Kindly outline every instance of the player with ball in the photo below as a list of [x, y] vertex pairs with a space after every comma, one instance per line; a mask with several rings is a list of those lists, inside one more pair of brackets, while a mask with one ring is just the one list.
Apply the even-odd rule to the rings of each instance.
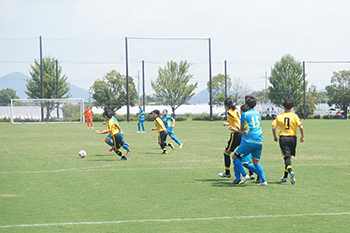
[[110, 134], [112, 137], [113, 144], [115, 153], [121, 157], [119, 160], [127, 160], [126, 155], [125, 157], [119, 149], [123, 143], [122, 140], [121, 135], [118, 133], [121, 132], [120, 126], [111, 118], [114, 116], [114, 112], [108, 109], [106, 109], [103, 114], [106, 120], [106, 125], [107, 129], [101, 132], [97, 130], [95, 131], [99, 134], [105, 134], [110, 133]]

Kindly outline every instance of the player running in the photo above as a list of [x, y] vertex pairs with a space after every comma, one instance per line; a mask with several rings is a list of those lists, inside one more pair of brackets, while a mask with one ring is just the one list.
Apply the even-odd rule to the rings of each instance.
[[162, 113], [162, 118], [161, 118], [165, 126], [167, 131], [167, 135], [178, 144], [180, 149], [181, 149], [183, 145], [175, 136], [174, 131], [173, 133], [173, 129], [175, 126], [175, 119], [172, 117], [168, 115], [168, 111], [165, 108]]
[[[226, 146], [225, 150], [223, 154], [224, 156], [225, 172], [223, 173], [219, 173], [219, 176], [222, 177], [230, 178], [231, 177], [230, 170], [231, 160], [230, 155], [240, 144], [242, 135], [239, 132], [231, 131], [230, 136], [230, 138]], [[224, 106], [227, 111], [227, 119], [228, 123], [226, 122], [222, 122], [223, 127], [224, 126], [230, 126], [234, 127], [238, 129], [240, 126], [240, 117], [241, 119], [240, 113], [236, 108], [236, 107], [233, 103], [232, 99], [228, 98], [224, 101]]]
[[[139, 114], [138, 129], [137, 133], [146, 133], [144, 125], [145, 117], [145, 112], [142, 108], [142, 106], [139, 106], [139, 110], [140, 109], [138, 116]], [[144, 131], [140, 131], [141, 129], [141, 125], [142, 126], [142, 130]]]
[[287, 181], [288, 173], [290, 174], [290, 180], [291, 184], [295, 184], [295, 174], [292, 169], [291, 156], [295, 156], [296, 152], [297, 140], [297, 134], [296, 130], [298, 126], [301, 134], [300, 142], [304, 142], [304, 130], [302, 124], [299, 117], [295, 114], [291, 112], [292, 107], [293, 109], [294, 104], [293, 100], [288, 99], [283, 102], [284, 113], [278, 115], [272, 123], [272, 130], [275, 143], [278, 141], [276, 134], [276, 128], [279, 127], [279, 143], [281, 149], [285, 164], [285, 171], [283, 176], [281, 179], [282, 183]]
[[262, 182], [258, 185], [262, 186], [266, 186], [268, 185], [266, 181], [263, 168], [259, 161], [261, 157], [262, 147], [263, 142], [262, 138], [261, 123], [261, 115], [253, 109], [256, 106], [257, 100], [256, 98], [250, 95], [246, 95], [245, 100], [245, 106], [248, 110], [242, 114], [240, 123], [241, 123], [240, 129], [236, 129], [235, 127], [231, 126], [228, 128], [234, 131], [242, 133], [242, 138], [241, 143], [236, 151], [232, 157], [234, 165], [243, 176], [243, 177], [239, 184], [243, 184], [247, 180], [250, 178], [246, 173], [241, 162], [241, 158], [246, 156], [251, 153], [252, 157], [253, 165], [255, 166], [257, 174], [258, 174]]
[[86, 109], [83, 114], [86, 116], [87, 128], [88, 130], [89, 128], [89, 123], [91, 123], [91, 129], [93, 129], [93, 125], [92, 118], [94, 114], [94, 113], [91, 109], [90, 111], [90, 107], [87, 107], [87, 111]]
[[121, 157], [119, 160], [122, 161], [127, 159], [122, 153], [119, 149], [122, 144], [122, 141], [121, 134], [118, 133], [122, 131], [121, 130], [118, 124], [111, 118], [114, 116], [114, 112], [108, 109], [106, 109], [103, 114], [105, 118], [107, 123], [106, 124], [107, 129], [101, 132], [97, 130], [95, 131], [99, 134], [105, 134], [109, 132], [112, 136], [113, 144], [115, 153]]
[[173, 150], [174, 148], [174, 146], [170, 143], [166, 143], [167, 131], [165, 126], [163, 122], [160, 118], [160, 114], [159, 110], [155, 110], [152, 112], [152, 116], [154, 120], [156, 128], [152, 128], [151, 130], [158, 130], [159, 136], [158, 140], [159, 140], [160, 147], [161, 147], [163, 151], [162, 154], [166, 154], [166, 146], [170, 146]]

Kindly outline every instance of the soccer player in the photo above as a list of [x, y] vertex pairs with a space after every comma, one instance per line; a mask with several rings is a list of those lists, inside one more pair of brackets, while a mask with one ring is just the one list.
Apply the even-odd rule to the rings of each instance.
[[[223, 173], [219, 173], [220, 178], [221, 177], [225, 177], [229, 178], [231, 177], [230, 170], [231, 160], [230, 155], [240, 144], [242, 135], [239, 132], [231, 131], [230, 135], [230, 139], [229, 139], [224, 152], [223, 154], [224, 156], [225, 172]], [[236, 108], [236, 107], [233, 103], [232, 99], [228, 98], [224, 101], [224, 106], [227, 111], [227, 117], [228, 123], [226, 122], [222, 122], [222, 125], [225, 126], [240, 127], [240, 113]], [[234, 126], [236, 122], [237, 126]], [[237, 175], [236, 171], [235, 174]]]
[[165, 108], [162, 113], [162, 118], [161, 118], [165, 126], [167, 131], [167, 135], [179, 145], [180, 149], [181, 149], [183, 145], [175, 136], [174, 131], [173, 133], [173, 129], [175, 126], [175, 119], [167, 114], [169, 113], [168, 112]]
[[91, 123], [91, 127], [93, 130], [93, 125], [92, 118], [94, 114], [94, 113], [91, 109], [90, 111], [90, 107], [87, 107], [87, 111], [86, 109], [83, 114], [86, 115], [87, 128], [89, 129], [89, 123]]
[[101, 132], [97, 130], [95, 131], [99, 134], [104, 134], [109, 133], [113, 136], [112, 137], [114, 148], [115, 153], [121, 157], [119, 160], [122, 161], [127, 159], [122, 153], [119, 149], [122, 143], [122, 141], [121, 134], [118, 133], [122, 131], [121, 130], [118, 124], [111, 118], [114, 116], [114, 112], [108, 109], [106, 109], [103, 114], [105, 118], [107, 123], [106, 124], [107, 129]]
[[259, 113], [253, 109], [256, 106], [257, 100], [254, 96], [246, 95], [245, 100], [245, 106], [248, 110], [242, 114], [240, 124], [241, 124], [240, 129], [230, 126], [229, 129], [238, 132], [242, 132], [242, 138], [241, 143], [232, 157], [234, 165], [242, 175], [243, 177], [239, 183], [240, 184], [244, 184], [246, 180], [250, 178], [244, 170], [241, 160], [241, 158], [246, 156], [251, 153], [252, 157], [253, 164], [255, 168], [257, 173], [261, 180], [260, 186], [267, 186], [267, 181], [266, 181], [263, 168], [259, 161], [261, 157], [262, 148], [262, 144], [261, 117]]
[[284, 113], [278, 115], [272, 123], [272, 130], [275, 143], [278, 141], [276, 134], [276, 129], [278, 126], [279, 130], [279, 143], [285, 163], [285, 171], [283, 176], [281, 179], [282, 183], [287, 181], [288, 173], [290, 174], [290, 180], [291, 184], [295, 184], [295, 174], [292, 169], [291, 156], [295, 156], [297, 141], [297, 134], [296, 130], [298, 126], [301, 134], [300, 142], [304, 142], [304, 131], [302, 123], [297, 115], [291, 112], [294, 105], [293, 100], [287, 98], [283, 103]]
[[[122, 142], [122, 147], [127, 151], [126, 155], [130, 155], [131, 151], [128, 146], [128, 143], [124, 141], [124, 133], [121, 129], [119, 133], [120, 134]], [[113, 149], [114, 151], [114, 147], [111, 134], [107, 134], [109, 135], [105, 138], [105, 142], [112, 147], [110, 149], [109, 151], [111, 152]], [[119, 124], [119, 123], [115, 116], [115, 114], [114, 114], [111, 119], [113, 119], [117, 124], [118, 126]], [[107, 122], [103, 122], [104, 126], [106, 123]]]
[[[144, 125], [145, 117], [145, 113], [143, 109], [142, 110], [142, 106], [139, 106], [139, 110], [140, 109], [138, 116], [139, 114], [138, 129], [137, 133], [146, 133]], [[142, 130], [144, 131], [140, 131], [141, 129], [141, 125], [142, 126]]]
[[158, 130], [159, 136], [158, 140], [159, 138], [160, 147], [161, 147], [163, 151], [162, 154], [166, 154], [166, 146], [170, 146], [173, 150], [174, 149], [173, 145], [170, 143], [166, 143], [167, 131], [165, 126], [163, 122], [160, 117], [160, 112], [159, 110], [155, 110], [152, 112], [152, 116], [154, 120], [156, 128], [152, 128], [152, 130]]

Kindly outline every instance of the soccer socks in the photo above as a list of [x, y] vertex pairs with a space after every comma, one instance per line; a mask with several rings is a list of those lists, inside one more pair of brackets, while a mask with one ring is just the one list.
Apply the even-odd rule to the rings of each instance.
[[242, 174], [243, 178], [244, 177], [247, 175], [243, 167], [242, 163], [240, 159], [237, 158], [233, 160], [234, 168], [235, 170], [236, 168], [238, 172]]
[[107, 144], [114, 148], [113, 141], [111, 140], [107, 142]]
[[93, 122], [90, 123], [92, 128], [93, 128]]
[[263, 183], [264, 181], [265, 183], [266, 179], [264, 173], [264, 171], [262, 166], [259, 162], [258, 164], [254, 165], [256, 169], [257, 173]]
[[180, 141], [175, 137], [171, 137], [173, 141], [174, 140], [178, 145], [181, 145]]
[[130, 151], [130, 149], [126, 143], [123, 143], [122, 147], [127, 151]]
[[225, 153], [223, 153], [224, 157], [225, 168], [225, 172], [228, 176], [230, 173], [230, 168], [231, 162], [230, 155], [229, 155]]
[[[145, 133], [145, 128], [144, 124], [142, 124], [142, 128]], [[139, 130], [140, 130], [140, 129], [139, 128]]]
[[257, 174], [258, 174], [258, 173], [255, 166], [253, 165], [255, 164], [250, 163], [246, 163], [242, 165], [244, 166], [244, 167], [253, 172]]
[[240, 181], [241, 177], [240, 179], [241, 175], [241, 174], [238, 169], [237, 166], [234, 165], [233, 168], [235, 176], [235, 180]]
[[140, 123], [138, 123], [138, 131], [140, 131], [141, 127]]

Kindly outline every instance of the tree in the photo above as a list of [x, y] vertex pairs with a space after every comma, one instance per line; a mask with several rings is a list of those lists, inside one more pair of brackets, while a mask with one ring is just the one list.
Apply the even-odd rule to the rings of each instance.
[[[221, 106], [224, 104], [225, 96], [225, 75], [220, 73], [219, 74], [213, 77], [212, 80], [212, 90], [213, 100], [213, 104], [217, 106]], [[232, 84], [231, 79], [228, 74], [227, 77], [227, 89], [229, 93], [230, 91]], [[210, 83], [208, 80], [207, 84], [207, 88], [209, 92], [210, 90]]]
[[268, 89], [262, 89], [264, 90], [255, 91], [250, 94], [257, 98], [258, 102], [265, 102], [265, 103], [269, 101], [268, 94]]
[[0, 91], [0, 106], [9, 106], [11, 103], [11, 99], [18, 99], [20, 98], [16, 95], [16, 91], [10, 88], [5, 88], [1, 90]]
[[333, 105], [333, 104], [337, 107], [341, 108], [346, 114], [347, 110], [347, 106], [349, 106], [350, 100], [350, 70], [344, 70], [337, 72], [333, 72], [333, 76], [331, 78], [331, 85], [329, 85], [325, 87], [329, 97], [328, 105]]
[[162, 103], [171, 107], [173, 116], [175, 116], [175, 110], [180, 106], [188, 102], [193, 95], [195, 94], [194, 91], [197, 87], [198, 83], [188, 85], [189, 81], [193, 78], [193, 75], [187, 74], [189, 69], [190, 65], [187, 61], [181, 61], [179, 65], [175, 61], [171, 61], [166, 63], [168, 64], [162, 68], [158, 68], [158, 78], [153, 82], [152, 80], [151, 83], [152, 87], [155, 92], [155, 96], [160, 99]]
[[303, 98], [303, 68], [301, 62], [297, 61], [289, 54], [284, 56], [283, 56], [281, 60], [276, 62], [273, 68], [271, 68], [271, 76], [268, 78], [272, 86], [268, 87], [269, 91], [268, 96], [271, 101], [278, 106], [282, 106], [283, 101], [289, 98], [294, 101], [294, 106], [298, 106], [302, 102]]
[[[72, 97], [69, 93], [71, 87], [67, 81], [68, 77], [66, 75], [62, 75], [62, 70], [60, 66], [58, 68], [58, 95], [57, 97], [56, 76], [56, 65], [55, 63], [56, 59], [52, 57], [44, 57], [42, 63], [43, 61], [43, 98], [47, 99], [66, 98]], [[41, 99], [41, 80], [40, 76], [41, 72], [40, 65], [40, 60], [35, 59], [34, 63], [29, 71], [31, 78], [26, 80], [26, 85], [27, 91], [25, 91], [29, 98], [36, 99]], [[46, 119], [49, 119], [51, 111], [55, 108], [55, 104], [49, 102], [45, 102], [44, 105], [46, 109]]]
[[249, 86], [241, 81], [239, 78], [234, 78], [231, 90], [232, 94], [232, 99], [234, 103], [239, 104], [244, 103], [244, 97], [247, 93], [248, 95], [249, 87]]
[[[94, 94], [92, 96], [95, 101], [95, 105], [101, 107], [105, 109], [110, 109], [116, 111], [122, 107], [122, 106], [127, 105], [126, 81], [126, 77], [118, 72], [114, 70], [108, 73], [100, 80], [96, 80], [89, 90]], [[137, 101], [137, 94], [134, 83], [132, 77], [129, 77], [129, 93], [130, 105], [134, 106]]]
[[[321, 95], [317, 92], [317, 88], [315, 85], [311, 85], [311, 86], [306, 93], [306, 99], [305, 103], [306, 117], [313, 114], [316, 107], [315, 105], [318, 103], [320, 96]], [[304, 104], [303, 102], [298, 105], [299, 106], [294, 105], [295, 111], [295, 112], [300, 118], [304, 118]]]

